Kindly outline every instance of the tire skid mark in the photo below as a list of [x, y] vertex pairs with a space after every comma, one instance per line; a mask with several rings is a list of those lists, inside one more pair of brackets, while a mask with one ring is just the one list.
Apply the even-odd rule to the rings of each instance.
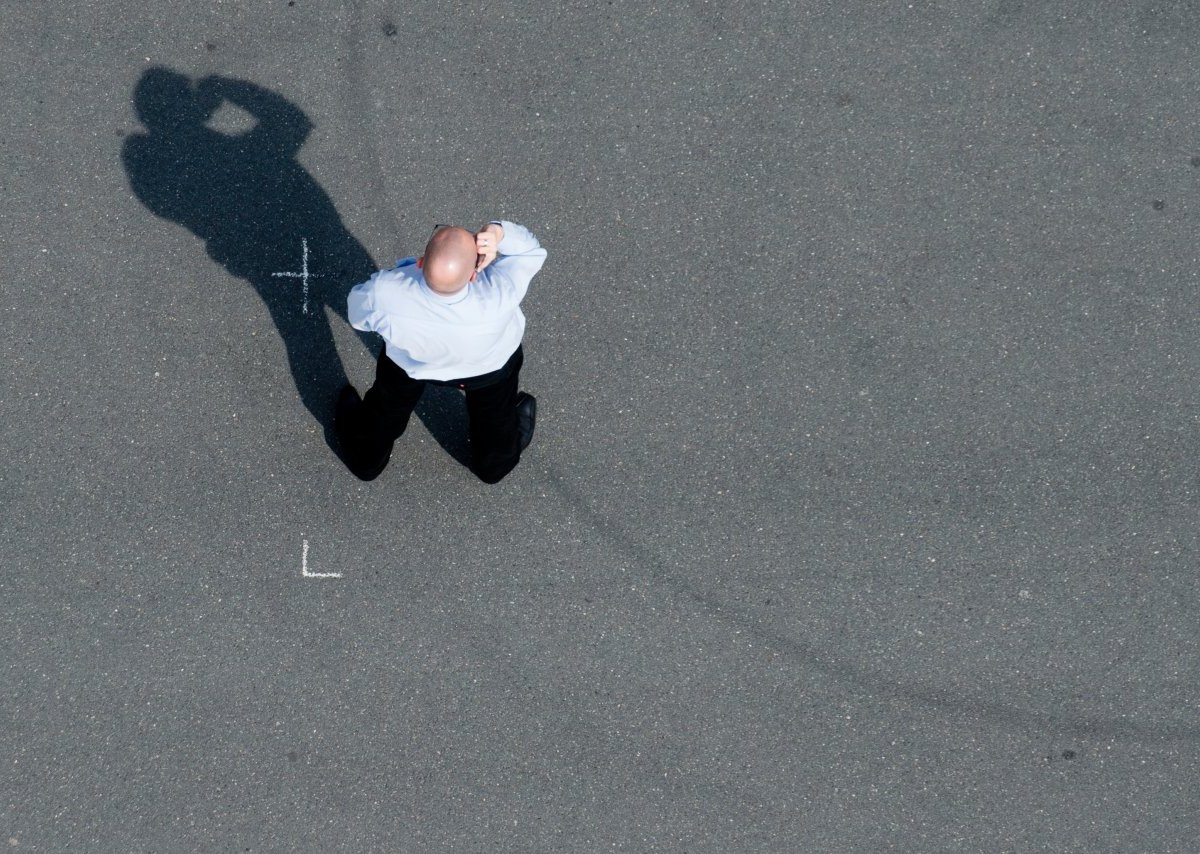
[[371, 207], [384, 217], [383, 232], [392, 235], [400, 234], [399, 220], [392, 203], [380, 154], [374, 142], [374, 106], [368, 92], [362, 46], [365, 38], [364, 19], [364, 0], [346, 0], [349, 22], [349, 31], [347, 39], [347, 59], [345, 71], [345, 96], [342, 102], [349, 118], [347, 128], [356, 128], [361, 125], [361, 131], [357, 135], [371, 174], [365, 177], [365, 190], [379, 202]]

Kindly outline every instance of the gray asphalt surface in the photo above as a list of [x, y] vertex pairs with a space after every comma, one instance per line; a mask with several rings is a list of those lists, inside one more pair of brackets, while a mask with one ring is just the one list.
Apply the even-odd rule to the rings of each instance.
[[[1200, 163], [1200, 8], [1193, 2], [636, 3], [136, 2], [0, 3], [0, 41], [5, 123], [0, 135], [0, 440], [1, 844], [20, 851], [519, 852], [1200, 851], [1197, 597]], [[344, 294], [363, 270], [420, 250], [434, 222], [477, 224], [497, 216], [528, 224], [551, 253], [527, 300], [525, 387], [539, 397], [538, 435], [519, 468], [495, 488], [463, 469], [463, 403], [431, 390], [381, 478], [364, 485], [347, 472], [325, 440], [336, 383], [369, 384], [378, 347], [344, 324]], [[223, 101], [208, 123], [187, 116], [207, 75]], [[303, 239], [311, 244], [309, 312], [297, 280]]]

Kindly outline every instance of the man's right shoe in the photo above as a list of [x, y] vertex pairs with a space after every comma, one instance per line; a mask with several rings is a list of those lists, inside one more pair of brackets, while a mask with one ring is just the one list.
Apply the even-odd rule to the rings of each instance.
[[536, 399], [526, 392], [519, 392], [516, 399], [519, 439], [519, 446], [521, 451], [525, 450], [531, 442], [534, 431], [536, 419]]

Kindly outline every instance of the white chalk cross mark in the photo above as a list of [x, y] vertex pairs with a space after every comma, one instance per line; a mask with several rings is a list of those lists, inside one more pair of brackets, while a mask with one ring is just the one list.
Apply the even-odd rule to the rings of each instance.
[[308, 540], [303, 540], [302, 555], [302, 576], [306, 578], [342, 578], [342, 573], [326, 572], [309, 572], [307, 560], [309, 548]]
[[302, 314], [308, 314], [309, 279], [320, 277], [320, 274], [310, 273], [308, 266], [309, 251], [306, 238], [302, 238], [302, 263], [300, 272], [274, 272], [270, 275], [275, 277], [292, 278], [298, 278], [302, 280], [303, 295]]

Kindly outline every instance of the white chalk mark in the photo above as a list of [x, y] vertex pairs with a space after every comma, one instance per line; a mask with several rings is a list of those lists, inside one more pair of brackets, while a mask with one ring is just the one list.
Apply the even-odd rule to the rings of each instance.
[[303, 539], [302, 556], [302, 576], [308, 578], [341, 578], [343, 574], [339, 573], [328, 572], [324, 573], [312, 572], [308, 571], [307, 559], [309, 547], [308, 541]]
[[271, 275], [275, 277], [294, 278], [298, 278], [302, 279], [303, 296], [302, 313], [308, 314], [308, 306], [309, 279], [320, 277], [320, 274], [311, 273], [308, 268], [308, 257], [309, 253], [306, 238], [302, 238], [302, 264], [300, 272], [273, 272]]

